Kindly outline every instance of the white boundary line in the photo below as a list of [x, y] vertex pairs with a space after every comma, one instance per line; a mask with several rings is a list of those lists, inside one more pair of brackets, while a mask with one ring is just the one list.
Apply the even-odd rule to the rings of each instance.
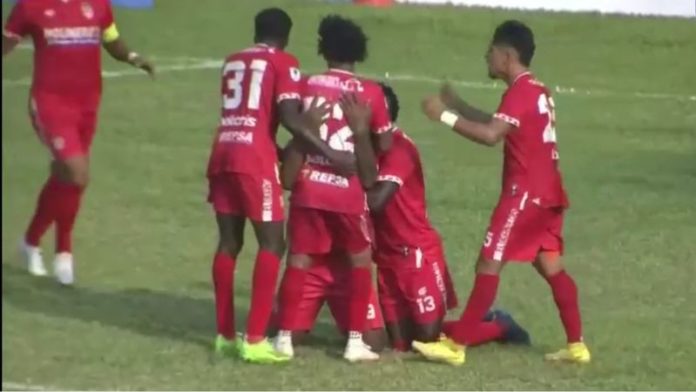
[[[622, 92], [607, 90], [591, 90], [561, 86], [555, 86], [551, 89], [562, 95], [627, 98], [638, 99], [688, 101], [696, 102], [696, 93], [691, 95], [683, 94], [641, 92], [637, 91], [631, 92]], [[199, 58], [177, 57], [178, 62], [170, 65], [164, 65], [156, 68], [159, 73], [179, 72], [214, 69], [221, 69], [223, 63], [219, 60]], [[366, 73], [365, 76], [379, 80], [388, 80], [419, 83], [440, 84], [444, 79], [421, 75], [399, 74], [392, 75], [388, 73], [381, 75]], [[463, 80], [448, 80], [453, 84], [473, 89], [502, 89], [502, 84], [493, 82], [488, 83]], [[140, 70], [130, 69], [122, 71], [102, 71], [103, 78], [117, 78], [144, 74]], [[31, 81], [27, 78], [11, 80], [2, 79], [3, 87], [28, 86]]]
[[56, 391], [56, 388], [51, 388], [38, 385], [21, 383], [12, 382], [8, 382], [2, 381], [2, 390], [4, 391], [8, 390], [25, 391]]

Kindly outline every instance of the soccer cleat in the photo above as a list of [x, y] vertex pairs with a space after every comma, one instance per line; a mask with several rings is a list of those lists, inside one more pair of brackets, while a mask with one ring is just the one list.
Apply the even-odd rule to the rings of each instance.
[[581, 364], [588, 364], [591, 360], [591, 354], [584, 342], [579, 342], [575, 343], [569, 343], [567, 348], [562, 349], [554, 353], [545, 354], [545, 359], [548, 361], [556, 361], [569, 362]]
[[256, 343], [250, 343], [246, 340], [243, 341], [241, 345], [241, 358], [247, 362], [261, 364], [275, 364], [288, 362], [291, 358], [275, 350], [273, 346], [266, 338], [261, 341]]
[[274, 340], [274, 349], [278, 352], [283, 354], [290, 358], [294, 358], [294, 351], [292, 339], [292, 333], [289, 331], [279, 331], [278, 335]]
[[20, 245], [21, 251], [26, 261], [27, 270], [31, 275], [36, 276], [45, 276], [48, 274], [46, 269], [44, 265], [43, 258], [39, 247], [32, 246], [23, 241]]
[[490, 320], [499, 323], [505, 330], [503, 337], [501, 341], [505, 343], [523, 345], [531, 345], [531, 338], [528, 332], [516, 322], [510, 314], [502, 310], [495, 310], [490, 312], [492, 316]]
[[57, 280], [60, 284], [68, 286], [74, 284], [74, 279], [73, 258], [71, 253], [62, 252], [57, 254], [56, 255], [54, 261], [54, 274]]
[[218, 355], [224, 357], [228, 357], [233, 358], [238, 357], [240, 352], [242, 339], [240, 336], [242, 334], [237, 334], [237, 338], [231, 340], [226, 338], [222, 335], [217, 335], [214, 344], [214, 352]]
[[356, 339], [352, 338], [348, 340], [344, 353], [344, 359], [345, 359], [352, 363], [366, 361], [374, 361], [379, 360], [380, 357], [378, 353], [373, 352], [371, 347], [363, 342], [362, 338]]
[[427, 359], [433, 361], [446, 363], [455, 366], [460, 366], [464, 364], [466, 357], [465, 346], [459, 344], [448, 338], [442, 338], [437, 342], [424, 342], [414, 341], [412, 344], [413, 349], [420, 353]]

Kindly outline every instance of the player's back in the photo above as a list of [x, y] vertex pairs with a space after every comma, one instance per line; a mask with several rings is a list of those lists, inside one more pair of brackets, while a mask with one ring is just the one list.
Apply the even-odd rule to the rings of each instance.
[[285, 99], [299, 99], [299, 84], [301, 77], [297, 61], [293, 56], [279, 49], [263, 44], [257, 44], [227, 57], [223, 66], [221, 87], [222, 103], [220, 123], [209, 165], [209, 174], [221, 172], [255, 173], [273, 171], [278, 161], [275, 139], [279, 122], [278, 103]]
[[413, 248], [434, 246], [439, 243], [439, 235], [428, 220], [426, 201], [424, 175], [419, 152], [414, 142], [402, 130], [396, 130], [393, 137], [393, 144], [390, 150], [380, 156], [379, 161], [380, 171], [378, 181], [391, 181], [398, 184], [399, 188], [380, 213], [373, 214], [373, 220], [377, 248], [377, 252], [401, 252], [406, 248]]
[[563, 187], [561, 174], [558, 164], [559, 157], [556, 140], [554, 102], [549, 90], [529, 73], [520, 76], [510, 87], [503, 97], [503, 102], [496, 116], [518, 127], [506, 136], [504, 149], [503, 184], [503, 194], [513, 194], [526, 193], [532, 202], [543, 206], [564, 207], [569, 204]]
[[[372, 117], [370, 126], [373, 133], [380, 133], [389, 130], [391, 126], [383, 93], [380, 87], [373, 81], [358, 77], [352, 73], [341, 70], [331, 69], [324, 73], [307, 77], [303, 82], [302, 95], [306, 105], [315, 98], [320, 102], [328, 102], [331, 106], [329, 117], [320, 129], [320, 136], [332, 149], [353, 153], [354, 149], [353, 133], [348, 125], [338, 102], [342, 94], [355, 93], [359, 99], [372, 104]], [[322, 155], [308, 154], [300, 177], [294, 187], [291, 200], [294, 205], [344, 213], [360, 214], [365, 211], [365, 193], [357, 175], [346, 177], [339, 175]]]
[[20, 0], [13, 9], [6, 26], [6, 33], [32, 37], [35, 49], [34, 54], [34, 71], [33, 90], [37, 91], [70, 96], [78, 96], [98, 94], [101, 90], [101, 54], [102, 32], [114, 22], [109, 0], [86, 0], [78, 1], [46, 0]]

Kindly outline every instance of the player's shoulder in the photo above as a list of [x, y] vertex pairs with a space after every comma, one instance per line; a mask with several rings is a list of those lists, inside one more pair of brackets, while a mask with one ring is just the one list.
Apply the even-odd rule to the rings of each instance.
[[401, 151], [406, 152], [410, 155], [417, 155], [418, 151], [417, 147], [415, 143], [401, 128], [396, 125], [392, 128], [393, 138], [392, 149]]
[[514, 88], [520, 92], [524, 93], [537, 94], [540, 92], [548, 93], [548, 89], [545, 84], [534, 75], [530, 73], [530, 74], [524, 76], [519, 82], [514, 84], [510, 89]]

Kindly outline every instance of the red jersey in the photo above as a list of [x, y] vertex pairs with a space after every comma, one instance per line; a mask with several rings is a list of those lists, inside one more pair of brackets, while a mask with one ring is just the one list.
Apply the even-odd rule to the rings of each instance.
[[279, 120], [277, 104], [286, 99], [300, 99], [300, 86], [301, 76], [296, 58], [288, 53], [264, 44], [258, 44], [240, 52], [227, 56], [222, 71], [222, 82], [221, 86], [222, 102], [221, 119], [210, 157], [208, 168], [208, 176], [223, 172], [257, 174], [275, 171], [278, 160], [276, 145], [276, 137]]
[[379, 170], [378, 181], [390, 181], [399, 185], [399, 189], [387, 203], [383, 211], [373, 215], [377, 253], [406, 253], [410, 249], [420, 248], [427, 249], [440, 243], [439, 234], [432, 226], [428, 218], [426, 204], [424, 177], [419, 153], [413, 141], [401, 131], [394, 131], [393, 144], [389, 151], [379, 156]]
[[562, 183], [562, 179], [558, 164], [559, 158], [556, 141], [554, 103], [549, 90], [528, 72], [517, 77], [504, 94], [499, 107], [494, 117], [508, 123], [516, 128], [505, 137], [502, 196], [526, 194], [532, 202], [544, 207], [567, 207], [569, 203]]
[[[332, 106], [330, 116], [320, 129], [320, 136], [334, 150], [354, 152], [353, 134], [346, 122], [338, 102], [342, 94], [349, 92], [356, 93], [360, 99], [370, 103], [372, 108], [371, 129], [373, 133], [389, 132], [392, 127], [385, 97], [380, 86], [376, 82], [358, 77], [347, 71], [331, 69], [324, 73], [308, 77], [304, 80], [302, 95], [307, 105], [315, 96], [321, 102], [329, 102]], [[364, 190], [357, 175], [348, 178], [339, 175], [331, 168], [330, 163], [322, 155], [308, 154], [300, 175], [293, 188], [291, 203], [298, 206], [351, 214], [362, 214], [366, 209], [366, 200]]]
[[6, 24], [4, 34], [8, 36], [24, 37], [30, 35], [34, 45], [34, 72], [32, 91], [43, 92], [74, 97], [83, 97], [101, 94], [101, 48], [103, 31], [114, 23], [110, 0], [19, 0], [12, 10]]

